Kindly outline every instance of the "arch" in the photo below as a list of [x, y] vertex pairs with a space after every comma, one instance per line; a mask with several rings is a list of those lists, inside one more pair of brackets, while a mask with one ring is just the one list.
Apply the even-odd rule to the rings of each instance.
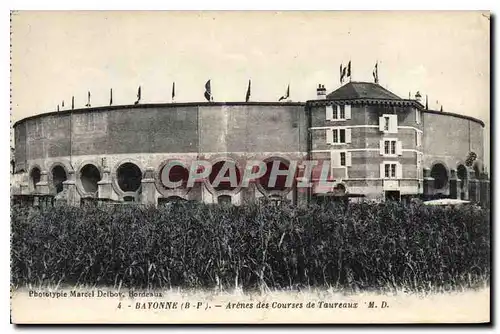
[[469, 175], [466, 165], [461, 163], [457, 165], [457, 176], [460, 181], [460, 189], [465, 189], [468, 181]]
[[187, 199], [180, 196], [172, 195], [174, 196], [163, 197], [159, 197], [157, 201], [158, 202], [158, 206], [167, 206], [172, 204], [187, 203], [188, 201]]
[[232, 196], [228, 195], [219, 195], [217, 198], [217, 203], [225, 205], [232, 204]]
[[438, 190], [443, 189], [448, 185], [449, 179], [449, 171], [445, 164], [442, 162], [436, 162], [432, 165], [430, 174], [433, 179], [434, 177], [434, 189]]
[[473, 167], [475, 179], [480, 179], [483, 170], [483, 166], [481, 161], [477, 160], [473, 163], [472, 169]]
[[102, 174], [99, 168], [95, 164], [91, 163], [84, 163], [79, 170], [78, 174], [77, 183], [77, 187], [83, 195], [96, 195], [98, 190], [98, 183], [102, 178]]
[[50, 176], [52, 183], [52, 185], [56, 193], [58, 193], [62, 192], [63, 188], [63, 182], [67, 180], [68, 176], [68, 174], [66, 168], [61, 164], [53, 164], [51, 169]]
[[130, 197], [135, 196], [141, 192], [142, 188], [142, 179], [144, 176], [144, 169], [140, 161], [131, 158], [127, 158], [121, 160], [114, 165], [110, 175], [111, 179], [111, 183], [114, 190], [119, 196], [121, 198], [126, 201], [130, 201]]
[[29, 188], [33, 193], [36, 189], [36, 185], [41, 179], [41, 167], [38, 165], [33, 165], [30, 170], [29, 175]]
[[[211, 160], [211, 170], [209, 175], [204, 181], [205, 185], [209, 192], [216, 196], [227, 195], [232, 195], [236, 194], [241, 190], [241, 186], [242, 176], [240, 167], [236, 161], [228, 157], [222, 157]], [[230, 184], [230, 182], [220, 182], [217, 186], [213, 186], [215, 180], [222, 167], [226, 164], [232, 165], [235, 169], [236, 173], [236, 186]], [[228, 171], [227, 173], [222, 176], [228, 176]]]
[[334, 195], [338, 196], [342, 196], [346, 195], [347, 191], [345, 184], [341, 183], [339, 183], [335, 185], [333, 191], [334, 191]]
[[[168, 159], [161, 162], [154, 174], [155, 181], [155, 185], [158, 192], [165, 198], [173, 196], [177, 196], [181, 197], [186, 196], [191, 189], [186, 187], [186, 185], [189, 175], [189, 170], [187, 166], [187, 163], [178, 159]], [[175, 188], [170, 188], [164, 185], [162, 179], [162, 175], [163, 171], [167, 164], [174, 161], [179, 164], [179, 168], [172, 167], [169, 173], [170, 180], [174, 182], [179, 180], [186, 181], [185, 183], [183, 182], [182, 186]], [[184, 175], [187, 171], [187, 177]]]
[[135, 164], [131, 162], [125, 162], [118, 167], [116, 171], [116, 176], [115, 180], [118, 187], [122, 192], [134, 192], [134, 193], [139, 191], [141, 187], [142, 176], [142, 172], [140, 168]]
[[277, 176], [275, 186], [269, 186], [269, 180], [273, 165], [274, 161], [280, 161], [279, 170], [287, 170], [290, 166], [290, 162], [288, 159], [278, 156], [273, 156], [267, 158], [263, 160], [267, 167], [266, 172], [262, 177], [257, 180], [256, 185], [258, 190], [263, 194], [268, 197], [277, 196], [281, 197], [285, 197], [293, 188], [295, 184], [295, 176], [293, 182], [292, 187], [288, 188], [285, 186], [287, 176]]

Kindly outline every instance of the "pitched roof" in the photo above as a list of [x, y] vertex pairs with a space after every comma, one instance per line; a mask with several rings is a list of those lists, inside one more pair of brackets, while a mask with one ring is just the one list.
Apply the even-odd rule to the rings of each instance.
[[396, 95], [388, 90], [379, 85], [374, 83], [364, 82], [349, 82], [326, 96], [326, 99], [330, 100], [345, 99], [357, 99], [361, 98], [378, 99], [395, 99], [400, 100], [401, 98]]

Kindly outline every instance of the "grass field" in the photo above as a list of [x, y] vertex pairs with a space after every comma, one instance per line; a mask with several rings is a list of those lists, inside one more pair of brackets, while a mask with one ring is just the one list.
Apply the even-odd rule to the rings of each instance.
[[376, 204], [351, 204], [348, 208], [333, 205], [323, 206], [310, 205], [302, 207], [263, 205], [233, 206], [181, 205], [158, 209], [125, 205], [93, 208], [58, 207], [47, 210], [13, 206], [11, 213], [11, 282], [14, 288], [30, 286], [105, 286], [115, 288], [160, 289], [184, 288], [207, 289], [255, 289], [288, 290], [310, 288], [325, 288], [354, 291], [385, 290], [426, 291], [467, 289], [490, 284], [490, 228], [489, 211], [470, 207], [456, 208], [429, 207], [417, 204], [405, 205], [398, 203]]

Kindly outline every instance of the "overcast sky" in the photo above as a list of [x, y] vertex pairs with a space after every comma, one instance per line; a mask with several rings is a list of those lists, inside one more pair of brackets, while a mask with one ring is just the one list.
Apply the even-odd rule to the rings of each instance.
[[204, 101], [204, 83], [211, 78], [214, 101], [244, 101], [248, 80], [252, 80], [252, 101], [275, 101], [285, 93], [289, 83], [292, 101], [304, 101], [315, 98], [317, 83], [323, 83], [329, 92], [339, 87], [339, 65], [352, 60], [352, 81], [373, 81], [372, 70], [378, 59], [380, 84], [403, 98], [418, 91], [429, 96], [429, 107], [471, 116], [479, 118], [489, 125], [490, 85], [489, 17], [478, 12], [169, 12], [16, 12], [12, 18], [12, 122], [35, 114], [54, 111], [64, 99], [66, 108], [70, 107], [71, 96], [75, 95], [75, 107], [84, 107], [87, 91], [92, 91], [92, 106], [109, 105], [109, 91], [112, 87], [114, 104], [132, 104], [135, 100], [138, 86], [142, 85], [142, 103], [170, 102], [172, 82], [176, 82], [176, 102]]

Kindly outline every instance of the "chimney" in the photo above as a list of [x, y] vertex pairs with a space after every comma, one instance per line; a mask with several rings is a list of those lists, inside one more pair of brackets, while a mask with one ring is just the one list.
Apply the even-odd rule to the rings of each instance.
[[322, 99], [326, 99], [326, 90], [324, 86], [325, 85], [319, 84], [317, 90], [317, 98], [318, 100]]

